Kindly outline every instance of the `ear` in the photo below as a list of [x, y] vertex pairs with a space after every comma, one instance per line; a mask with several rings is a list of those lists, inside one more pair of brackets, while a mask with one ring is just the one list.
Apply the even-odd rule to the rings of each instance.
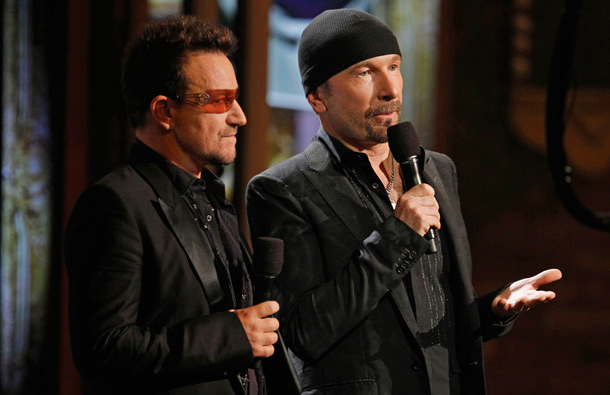
[[327, 109], [324, 98], [320, 93], [321, 90], [319, 88], [315, 88], [314, 90], [310, 92], [307, 96], [307, 100], [316, 114], [324, 113]]
[[169, 131], [172, 127], [173, 118], [168, 97], [163, 95], [158, 95], [151, 100], [150, 107], [151, 114], [156, 123], [164, 129]]

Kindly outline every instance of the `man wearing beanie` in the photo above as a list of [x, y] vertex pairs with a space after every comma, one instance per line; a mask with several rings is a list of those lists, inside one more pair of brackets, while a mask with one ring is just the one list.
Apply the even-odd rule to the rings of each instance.
[[[276, 282], [275, 296], [282, 308], [279, 314], [281, 333], [291, 352], [304, 394], [485, 394], [485, 384], [482, 360], [482, 342], [509, 332], [515, 315], [555, 296], [537, 288], [560, 278], [561, 273], [554, 268], [477, 298], [471, 282], [471, 259], [456, 186], [457, 180], [454, 164], [447, 156], [422, 149], [419, 159], [424, 184], [405, 189], [399, 163], [392, 157], [387, 141], [387, 127], [399, 123], [402, 97], [401, 54], [396, 38], [385, 24], [365, 12], [344, 9], [327, 11], [316, 17], [304, 31], [299, 44], [299, 63], [303, 86], [309, 103], [320, 118], [321, 128], [307, 150], [251, 179], [247, 192], [249, 222], [252, 237], [268, 236], [284, 239], [284, 266]], [[423, 236], [432, 228], [437, 229], [437, 253], [427, 253], [431, 243]]]

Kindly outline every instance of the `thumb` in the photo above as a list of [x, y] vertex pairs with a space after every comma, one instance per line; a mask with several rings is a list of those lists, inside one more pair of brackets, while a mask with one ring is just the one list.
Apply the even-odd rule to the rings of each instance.
[[435, 191], [430, 185], [423, 183], [414, 186], [406, 192], [407, 195], [413, 197], [418, 197], [435, 196]]
[[541, 286], [547, 284], [551, 283], [558, 280], [562, 278], [562, 272], [557, 269], [550, 269], [542, 272], [535, 276], [534, 279], [533, 285], [536, 289]]

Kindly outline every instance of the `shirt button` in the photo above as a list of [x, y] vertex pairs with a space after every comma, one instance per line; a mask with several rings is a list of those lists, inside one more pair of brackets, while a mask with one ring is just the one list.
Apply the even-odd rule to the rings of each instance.
[[396, 268], [396, 272], [399, 274], [403, 274], [405, 271], [405, 267], [403, 266], [399, 266]]
[[193, 203], [195, 204], [192, 205], [194, 209], [197, 209], [198, 208], [197, 204]]
[[212, 217], [211, 215], [207, 215], [206, 218], [207, 221], [210, 222], [212, 221]]
[[372, 188], [374, 189], [378, 189], [379, 188], [379, 184], [375, 182], [375, 183], [372, 184]]

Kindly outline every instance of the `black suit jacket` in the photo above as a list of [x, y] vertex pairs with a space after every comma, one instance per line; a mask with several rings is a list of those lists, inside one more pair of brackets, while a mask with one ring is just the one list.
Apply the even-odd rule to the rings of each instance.
[[[280, 311], [281, 331], [288, 346], [295, 355], [295, 363], [299, 371], [303, 394], [349, 394], [394, 393], [428, 394], [430, 390], [425, 367], [429, 362], [416, 341], [417, 327], [403, 279], [428, 247], [428, 242], [392, 215], [381, 226], [375, 226], [371, 215], [325, 145], [318, 136], [304, 152], [268, 170], [252, 179], [247, 190], [249, 221], [252, 237], [266, 236], [283, 238], [285, 245], [284, 265], [277, 282], [277, 297], [282, 307]], [[465, 226], [460, 212], [456, 173], [452, 161], [445, 155], [427, 151], [423, 177], [435, 190], [441, 213], [443, 229], [452, 262], [450, 282], [454, 299], [458, 366], [451, 367], [454, 372], [461, 372], [463, 393], [471, 395], [485, 393], [482, 357], [482, 340], [500, 335], [510, 328], [493, 316], [490, 310], [493, 293], [477, 300], [471, 281], [471, 260]]]
[[[76, 204], [67, 227], [65, 246], [66, 262], [69, 278], [69, 306], [71, 345], [75, 363], [91, 393], [110, 394], [121, 393], [222, 394], [243, 393], [237, 382], [236, 372], [245, 370], [252, 363], [252, 349], [237, 315], [227, 312], [221, 301], [222, 294], [213, 262], [214, 254], [183, 195], [185, 191], [177, 189], [162, 167], [164, 159], [144, 146], [135, 144], [128, 165], [123, 166], [86, 189]], [[249, 286], [248, 268], [242, 267], [244, 283]], [[233, 210], [226, 199], [218, 209]]]

